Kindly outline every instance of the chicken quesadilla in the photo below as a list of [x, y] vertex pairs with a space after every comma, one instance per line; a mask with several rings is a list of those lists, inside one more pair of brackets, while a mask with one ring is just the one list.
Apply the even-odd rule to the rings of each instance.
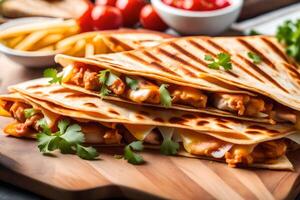
[[[261, 124], [217, 117], [204, 114], [158, 108], [154, 110], [149, 107], [138, 106], [114, 101], [104, 101], [95, 96], [79, 92], [57, 85], [48, 85], [49, 79], [38, 79], [10, 87], [11, 94], [0, 96], [2, 115], [12, 116], [17, 121], [7, 126], [4, 130], [7, 134], [18, 136], [30, 136], [35, 132], [39, 132], [41, 128], [38, 121], [44, 118], [52, 132], [57, 131], [58, 121], [68, 119], [80, 126], [87, 143], [104, 144], [127, 144], [135, 140], [139, 140], [152, 147], [158, 146], [166, 154], [178, 154], [191, 157], [198, 157], [226, 162], [229, 166], [236, 167], [244, 166], [249, 167], [253, 166], [272, 169], [293, 169], [291, 165], [285, 156], [287, 151], [291, 149], [298, 136], [296, 129], [287, 123], [279, 123], [275, 125]], [[178, 148], [168, 150], [166, 143], [178, 144]], [[29, 117], [27, 109], [36, 109]]]
[[214, 38], [206, 37], [190, 37], [173, 39], [150, 48], [136, 50], [112, 54], [98, 55], [86, 58], [78, 58], [62, 55], [56, 55], [55, 61], [64, 67], [63, 71], [57, 79], [66, 87], [89, 94], [99, 96], [103, 98], [131, 103], [171, 108], [195, 112], [207, 113], [215, 115], [267, 123], [286, 122], [292, 123], [299, 127], [300, 96], [299, 87], [299, 80], [300, 74], [293, 62], [284, 53], [283, 47], [271, 37], [261, 36], [246, 37], [219, 37]]

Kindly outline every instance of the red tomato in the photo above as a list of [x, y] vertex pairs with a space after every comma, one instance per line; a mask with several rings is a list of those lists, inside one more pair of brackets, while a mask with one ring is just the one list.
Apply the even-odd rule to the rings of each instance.
[[185, 0], [163, 0], [164, 3], [170, 6], [178, 8], [183, 8], [183, 5]]
[[95, 6], [93, 10], [92, 11], [91, 16], [93, 20], [93, 25], [95, 30], [99, 30], [114, 29], [120, 28], [122, 25], [122, 15], [119, 9], [116, 8], [111, 6]]
[[148, 5], [144, 6], [141, 11], [140, 16], [140, 21], [144, 28], [160, 31], [163, 31], [167, 29], [168, 27], [162, 20], [157, 13], [149, 3]]
[[93, 21], [91, 16], [91, 12], [92, 12], [94, 6], [92, 4], [88, 4], [88, 6], [86, 10], [78, 20], [77, 18], [77, 23], [78, 23], [81, 29], [81, 32], [85, 32], [92, 31], [93, 29]]
[[122, 13], [124, 25], [127, 26], [132, 26], [136, 24], [139, 20], [140, 12], [142, 8], [146, 5], [146, 2], [143, 0], [117, 0], [116, 5], [116, 7], [120, 9]]
[[116, 0], [96, 0], [95, 3], [97, 5], [102, 5], [115, 6], [116, 2]]
[[201, 7], [200, 0], [184, 0], [183, 3], [183, 4], [181, 8], [186, 9], [184, 10], [189, 10], [196, 11], [201, 9]]

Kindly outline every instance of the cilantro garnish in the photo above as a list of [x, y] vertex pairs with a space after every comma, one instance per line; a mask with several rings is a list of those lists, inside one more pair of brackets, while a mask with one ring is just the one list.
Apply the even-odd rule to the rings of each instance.
[[248, 34], [249, 35], [253, 36], [256, 35], [261, 35], [263, 34], [253, 29], [251, 29]]
[[252, 52], [248, 52], [248, 54], [247, 54], [250, 59], [252, 59], [253, 63], [256, 64], [260, 64], [262, 61], [261, 57], [258, 55]]
[[179, 144], [178, 142], [174, 142], [172, 139], [173, 134], [174, 130], [175, 129], [171, 128], [159, 127], [160, 131], [163, 137], [163, 141], [160, 147], [160, 150], [161, 154], [168, 155], [176, 155], [179, 149]]
[[126, 84], [131, 88], [129, 89], [136, 90], [138, 89], [138, 81], [129, 77], [125, 77], [125, 80]]
[[211, 61], [212, 62], [208, 64], [208, 66], [210, 69], [214, 69], [219, 70], [221, 66], [222, 67], [226, 70], [232, 69], [231, 56], [228, 54], [224, 53], [221, 53], [217, 54], [217, 59], [215, 59], [210, 55], [205, 55], [204, 59], [207, 61]]
[[26, 108], [28, 109], [24, 109], [24, 115], [26, 119], [28, 119], [32, 117], [34, 115], [39, 112], [39, 111], [33, 108]]
[[165, 107], [170, 107], [172, 104], [172, 99], [169, 92], [166, 88], [169, 86], [165, 84], [162, 84], [159, 89], [160, 95], [160, 99], [161, 105], [163, 105]]
[[100, 155], [93, 147], [85, 147], [80, 144], [84, 142], [84, 135], [81, 131], [81, 127], [77, 124], [70, 125], [70, 122], [67, 120], [59, 120], [58, 127], [59, 131], [52, 133], [45, 119], [38, 120], [38, 124], [42, 129], [38, 135], [37, 133], [38, 146], [39, 150], [44, 153], [50, 153], [55, 150], [59, 149], [61, 153], [66, 154], [72, 154], [76, 153], [79, 157], [85, 159], [90, 160], [94, 159]]
[[135, 153], [133, 152], [136, 151], [142, 151], [144, 147], [142, 141], [135, 141], [131, 143], [124, 148], [124, 159], [128, 161], [128, 163], [135, 164], [133, 165], [138, 165], [143, 163], [145, 162], [142, 156]]
[[50, 84], [57, 83], [61, 84], [62, 80], [63, 75], [62, 77], [62, 75], [58, 75], [58, 73], [56, 69], [52, 68], [47, 68], [49, 69], [45, 69], [43, 73], [43, 76], [48, 78], [52, 78], [51, 79], [49, 82]]
[[101, 83], [100, 96], [102, 97], [106, 96], [111, 92], [107, 87], [107, 86], [111, 86], [119, 77], [111, 72], [110, 69], [105, 69], [107, 70], [103, 70], [99, 72], [99, 82]]
[[300, 19], [299, 19], [295, 21], [294, 22], [289, 20], [284, 22], [281, 26], [278, 27], [277, 31], [276, 36], [279, 42], [283, 43], [286, 47], [286, 52], [289, 56], [293, 57], [298, 61], [300, 61]]

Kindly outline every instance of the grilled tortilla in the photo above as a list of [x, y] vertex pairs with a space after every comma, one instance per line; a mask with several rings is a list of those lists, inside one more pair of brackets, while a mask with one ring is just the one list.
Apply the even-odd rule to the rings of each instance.
[[[187, 157], [196, 157], [229, 163], [227, 164], [232, 167], [255, 167], [282, 170], [293, 170], [293, 166], [288, 160], [285, 155], [290, 143], [288, 140], [283, 138], [285, 134], [280, 133], [276, 134], [281, 137], [277, 139], [270, 138], [263, 142], [248, 144], [247, 145], [225, 141], [206, 133], [201, 133], [185, 129], [168, 127], [163, 123], [158, 124], [152, 120], [153, 125], [140, 125], [126, 124], [137, 119], [127, 117], [127, 122], [122, 122], [118, 119], [110, 118], [98, 112], [87, 111], [78, 107], [77, 109], [70, 109], [69, 106], [62, 103], [41, 100], [39, 95], [33, 95], [30, 92], [26, 94], [15, 93], [8, 95], [1, 95], [0, 114], [13, 117], [15, 121], [4, 128], [4, 132], [10, 135], [21, 137], [34, 137], [39, 128], [37, 121], [44, 117], [52, 130], [57, 130], [57, 123], [58, 119], [68, 119], [72, 122], [80, 125], [83, 133], [85, 134], [85, 141], [88, 143], [108, 145], [116, 144], [114, 145], [126, 144], [136, 140], [142, 140], [148, 146], [152, 148], [158, 147], [162, 142], [162, 135], [172, 135], [173, 139], [179, 141], [182, 146], [178, 154]], [[29, 118], [25, 119], [24, 110], [27, 108], [34, 108], [37, 112]], [[264, 129], [264, 133], [257, 133], [254, 135], [267, 134], [273, 134], [271, 130]], [[56, 90], [55, 93], [66, 93], [66, 91], [60, 91]], [[97, 98], [92, 97], [97, 101], [102, 101]], [[284, 127], [278, 128], [283, 131]], [[140, 120], [145, 122], [150, 120]], [[292, 134], [293, 130], [288, 133]], [[204, 122], [201, 126], [205, 126]], [[75, 95], [80, 94], [75, 92]]]
[[[99, 71], [109, 69], [109, 78], [112, 77], [107, 85], [110, 93], [103, 98], [132, 103], [162, 107], [161, 93], [160, 88], [163, 84], [167, 84], [166, 89], [170, 95], [172, 104], [169, 108], [205, 113], [247, 120], [272, 123], [281, 122], [289, 122], [299, 127], [300, 96], [299, 81], [300, 74], [291, 60], [285, 55], [281, 46], [272, 38], [264, 36], [256, 36], [252, 37], [231, 37], [227, 38], [191, 37], [175, 39], [150, 48], [143, 49], [113, 54], [99, 55], [88, 58], [78, 58], [61, 55], [56, 56], [55, 61], [65, 67], [63, 73], [63, 83], [65, 87], [98, 96], [103, 85], [99, 79]], [[204, 60], [205, 55], [209, 55], [214, 58], [220, 53], [231, 55], [232, 70], [221, 69], [217, 70], [208, 68], [209, 61]], [[249, 51], [261, 57], [262, 62], [255, 65], [248, 55]], [[131, 88], [130, 83], [133, 79], [136, 83], [136, 88]]]

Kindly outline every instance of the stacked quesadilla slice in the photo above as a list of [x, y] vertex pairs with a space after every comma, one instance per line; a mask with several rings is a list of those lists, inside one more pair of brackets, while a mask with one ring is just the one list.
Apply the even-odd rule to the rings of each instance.
[[[216, 117], [210, 115], [183, 111], [168, 110], [161, 108], [154, 109], [141, 106], [129, 105], [122, 102], [104, 101], [95, 96], [79, 92], [57, 85], [49, 85], [47, 79], [38, 79], [10, 87], [11, 94], [0, 96], [2, 112], [8, 114], [16, 120], [4, 129], [6, 133], [16, 136], [31, 137], [40, 130], [38, 121], [44, 118], [52, 132], [57, 132], [59, 121], [68, 119], [71, 123], [80, 126], [85, 138], [86, 143], [109, 145], [115, 145], [128, 144], [137, 140], [142, 141], [146, 147], [159, 148], [163, 154], [176, 154], [191, 157], [196, 157], [225, 162], [230, 166], [259, 167], [274, 169], [292, 169], [292, 165], [285, 157], [287, 151], [294, 147], [294, 143], [288, 137], [297, 137], [297, 130], [289, 124], [260, 125], [256, 123]], [[26, 118], [24, 109], [35, 109], [34, 114]], [[165, 144], [170, 142], [176, 148], [172, 148]]]
[[[100, 55], [87, 58], [78, 58], [61, 55], [56, 56], [56, 62], [64, 67], [62, 74], [62, 82], [64, 86], [75, 90], [102, 97], [102, 98], [131, 103], [170, 108], [195, 112], [208, 113], [216, 115], [266, 123], [289, 122], [297, 126], [299, 122], [298, 112], [300, 108], [299, 72], [294, 62], [285, 55], [281, 46], [273, 38], [264, 36], [254, 36], [252, 37], [222, 37], [218, 38], [198, 37], [176, 38], [153, 47], [120, 53]], [[253, 55], [260, 59], [254, 60]]]

